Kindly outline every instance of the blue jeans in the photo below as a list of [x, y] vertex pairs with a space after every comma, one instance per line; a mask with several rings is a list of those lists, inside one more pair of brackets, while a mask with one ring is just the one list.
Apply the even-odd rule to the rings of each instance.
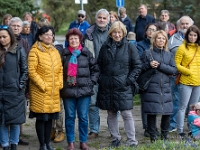
[[89, 108], [89, 115], [88, 113], [89, 117], [89, 124], [90, 132], [98, 133], [99, 132], [100, 122], [99, 109], [96, 105], [97, 96], [98, 90], [98, 85], [94, 85], [94, 88], [93, 89], [95, 94], [91, 97], [91, 102]]
[[170, 128], [169, 130], [171, 130], [177, 127], [177, 122], [176, 118], [180, 103], [180, 84], [177, 85], [175, 84], [176, 76], [174, 76], [170, 78], [171, 91], [173, 103], [173, 113], [170, 117], [170, 125], [169, 129]]
[[[11, 144], [15, 144], [17, 145], [19, 141], [20, 129], [20, 125], [8, 125], [1, 124], [0, 127], [0, 142], [3, 148], [4, 147], [5, 147], [9, 146], [9, 142]], [[9, 131], [9, 126], [10, 126], [10, 130]]]
[[81, 142], [87, 142], [88, 130], [88, 110], [91, 99], [91, 96], [84, 96], [86, 97], [74, 98], [69, 98], [63, 99], [63, 101], [65, 112], [65, 122], [66, 134], [68, 143], [71, 143], [75, 141], [75, 134], [74, 130], [75, 126], [76, 110], [77, 110], [78, 120], [79, 140]]
[[189, 106], [193, 104], [196, 104], [198, 102], [200, 95], [200, 86], [191, 86], [180, 84], [180, 94], [181, 98], [180, 105], [177, 115], [177, 123], [178, 133], [182, 133], [183, 131], [184, 124], [185, 112], [187, 108], [187, 107], [189, 103]]

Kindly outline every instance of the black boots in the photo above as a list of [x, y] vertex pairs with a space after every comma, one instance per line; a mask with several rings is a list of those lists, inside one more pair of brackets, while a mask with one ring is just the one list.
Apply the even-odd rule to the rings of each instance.
[[9, 150], [17, 150], [17, 145], [15, 144], [11, 144], [11, 149]]
[[45, 144], [41, 146], [39, 150], [47, 150], [46, 144]]
[[3, 147], [3, 150], [9, 150], [9, 146], [7, 147]]

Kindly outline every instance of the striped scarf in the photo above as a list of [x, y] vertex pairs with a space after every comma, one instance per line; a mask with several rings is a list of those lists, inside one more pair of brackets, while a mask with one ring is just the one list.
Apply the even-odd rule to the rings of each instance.
[[67, 78], [67, 82], [70, 86], [73, 85], [73, 86], [77, 83], [76, 81], [77, 71], [78, 65], [77, 58], [81, 53], [82, 47], [80, 44], [79, 47], [76, 49], [75, 49], [70, 46], [68, 48], [72, 55], [71, 56], [68, 63]]

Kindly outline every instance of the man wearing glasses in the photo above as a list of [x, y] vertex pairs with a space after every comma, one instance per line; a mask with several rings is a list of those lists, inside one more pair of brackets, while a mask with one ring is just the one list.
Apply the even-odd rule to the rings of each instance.
[[[74, 21], [70, 23], [70, 25], [68, 30], [72, 29], [73, 28], [77, 28], [81, 31], [83, 35], [87, 32], [86, 31], [90, 26], [90, 24], [85, 20], [86, 18], [86, 12], [84, 10], [80, 10], [78, 11], [77, 20]], [[65, 46], [66, 48], [68, 44], [65, 40]]]

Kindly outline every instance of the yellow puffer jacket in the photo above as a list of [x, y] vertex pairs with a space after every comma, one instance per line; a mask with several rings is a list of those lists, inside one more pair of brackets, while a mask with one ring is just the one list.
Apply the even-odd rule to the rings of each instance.
[[32, 48], [29, 53], [28, 60], [28, 69], [30, 81], [30, 110], [36, 113], [50, 113], [59, 112], [60, 110], [60, 90], [63, 86], [63, 69], [60, 56], [58, 50], [52, 45], [45, 45], [44, 43], [40, 42], [36, 42], [32, 47]]
[[[200, 48], [198, 45], [198, 50], [196, 44], [189, 43], [188, 45], [188, 49], [186, 48], [185, 43], [184, 41], [183, 44], [180, 45], [177, 50], [175, 57], [176, 66], [178, 70], [181, 74], [180, 83], [186, 85], [199, 86], [200, 84]], [[188, 64], [192, 59], [195, 53], [195, 52], [197, 48], [197, 52], [196, 55], [193, 60], [189, 65], [186, 69], [186, 67]]]

